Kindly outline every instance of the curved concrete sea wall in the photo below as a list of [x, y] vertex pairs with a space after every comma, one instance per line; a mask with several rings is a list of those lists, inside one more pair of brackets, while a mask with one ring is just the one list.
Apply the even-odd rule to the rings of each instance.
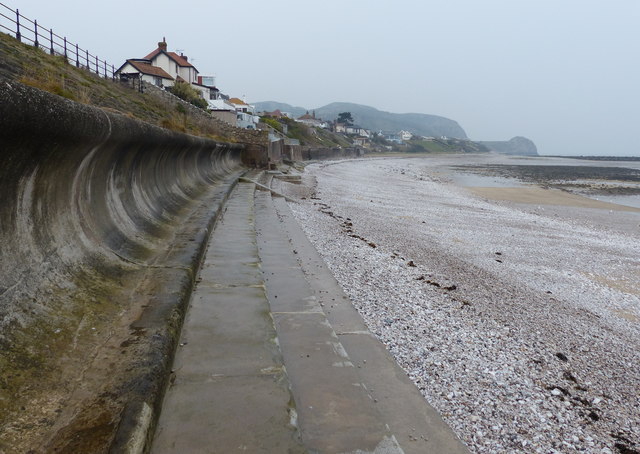
[[48, 451], [85, 452], [122, 451], [135, 431], [153, 424], [154, 407], [163, 391], [183, 314], [209, 234], [230, 188], [243, 170], [240, 159], [242, 147], [175, 133], [113, 113], [76, 103], [20, 84], [0, 84], [0, 452]]

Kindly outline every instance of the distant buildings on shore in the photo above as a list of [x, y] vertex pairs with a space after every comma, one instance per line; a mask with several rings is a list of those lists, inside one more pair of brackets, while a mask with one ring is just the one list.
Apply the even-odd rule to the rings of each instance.
[[[206, 101], [207, 109], [211, 115], [236, 127], [248, 129], [259, 129], [260, 116], [256, 112], [255, 106], [248, 104], [246, 100], [224, 94], [217, 88], [215, 76], [201, 74], [185, 54], [169, 51], [165, 37], [157, 44], [157, 48], [141, 58], [128, 58], [114, 73], [123, 81], [142, 88], [145, 82], [163, 89], [169, 89], [180, 83], [188, 84]], [[278, 120], [287, 118], [313, 128], [327, 129], [349, 137], [356, 146], [367, 147], [373, 138], [381, 138], [392, 144], [402, 144], [412, 139], [413, 133], [403, 130], [396, 132], [374, 132], [356, 124], [325, 120], [317, 117], [315, 111], [307, 112], [296, 119], [289, 113], [277, 110], [272, 112], [262, 112], [261, 115]]]

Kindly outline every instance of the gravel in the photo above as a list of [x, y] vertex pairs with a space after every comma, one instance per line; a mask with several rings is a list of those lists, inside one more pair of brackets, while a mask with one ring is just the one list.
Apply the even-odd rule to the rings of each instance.
[[[640, 449], [640, 329], [640, 245], [638, 229], [618, 229], [583, 220], [585, 215], [571, 217], [571, 207], [565, 213], [481, 199], [450, 183], [446, 169], [452, 158], [366, 160], [310, 165], [303, 174], [304, 187], [283, 183], [283, 189], [304, 201], [290, 205], [297, 219], [371, 330], [384, 344], [421, 391], [473, 453], [531, 452], [536, 453], [584, 452], [593, 453], [635, 453]], [[634, 213], [612, 213], [637, 224], [640, 220]]]

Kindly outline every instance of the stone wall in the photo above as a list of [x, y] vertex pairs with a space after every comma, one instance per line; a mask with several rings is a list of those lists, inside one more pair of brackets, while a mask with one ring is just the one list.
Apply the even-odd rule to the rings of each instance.
[[219, 110], [221, 111], [211, 111], [210, 113], [213, 117], [226, 123], [232, 126], [236, 126], [237, 116], [235, 112], [229, 111]]

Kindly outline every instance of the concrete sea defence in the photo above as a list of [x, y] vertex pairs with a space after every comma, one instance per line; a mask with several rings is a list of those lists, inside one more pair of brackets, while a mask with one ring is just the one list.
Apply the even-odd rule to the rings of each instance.
[[4, 82], [0, 85], [0, 183], [2, 202], [0, 206], [0, 452], [48, 451], [103, 452], [110, 446], [119, 452], [139, 425], [153, 425], [154, 406], [165, 386], [176, 337], [208, 236], [230, 189], [242, 172], [241, 147], [168, 131], [118, 114], [79, 104], [23, 85]]

